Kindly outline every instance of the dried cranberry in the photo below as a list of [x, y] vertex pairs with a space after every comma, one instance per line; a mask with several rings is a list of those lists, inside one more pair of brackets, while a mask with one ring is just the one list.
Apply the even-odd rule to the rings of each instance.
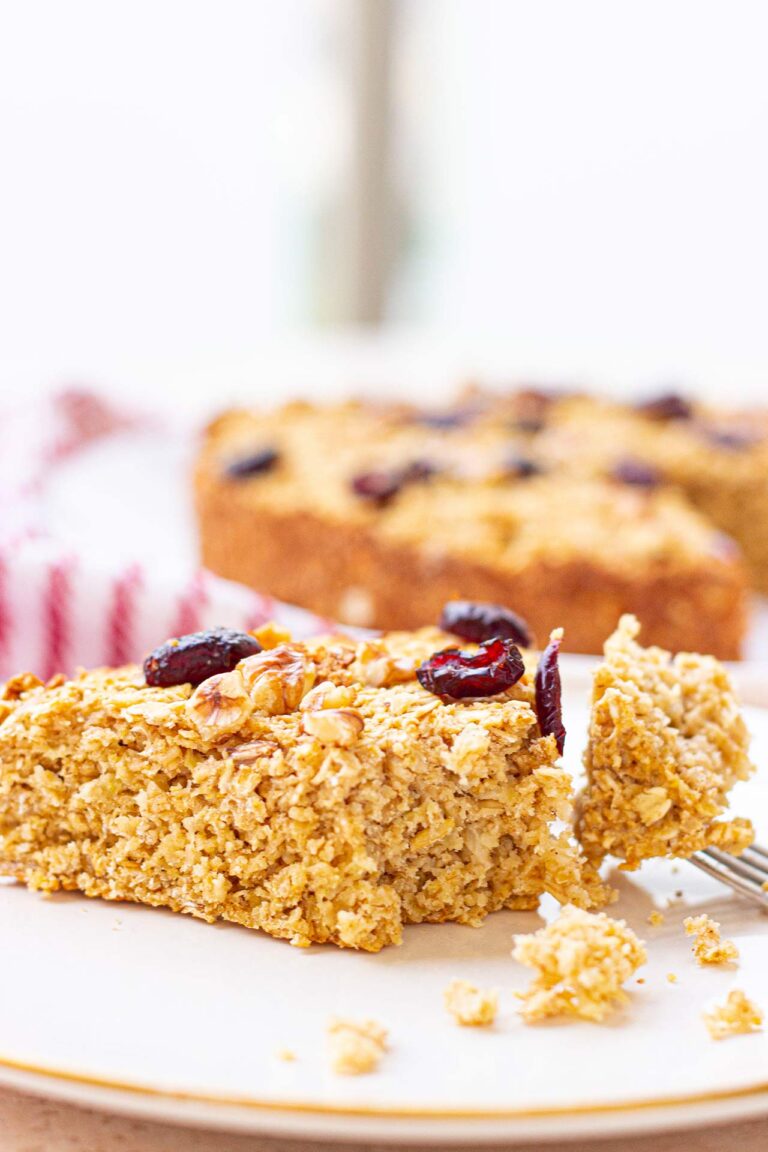
[[435, 695], [456, 699], [472, 698], [496, 695], [510, 689], [523, 675], [525, 670], [522, 657], [517, 647], [511, 641], [499, 638], [483, 643], [477, 653], [464, 652], [456, 648], [447, 649], [436, 653], [420, 665], [416, 672], [416, 676], [423, 687]]
[[626, 459], [617, 463], [613, 469], [611, 474], [613, 478], [621, 483], [642, 488], [654, 488], [660, 481], [660, 474], [656, 468], [642, 461], [634, 459]]
[[558, 660], [561, 641], [560, 636], [554, 636], [541, 655], [535, 676], [535, 704], [538, 723], [542, 736], [554, 735], [558, 750], [562, 755], [566, 734], [562, 717], [562, 691]]
[[742, 451], [752, 447], [761, 441], [762, 437], [759, 433], [747, 428], [720, 428], [708, 426], [704, 430], [706, 437], [713, 446], [730, 451]]
[[279, 454], [277, 450], [268, 447], [231, 460], [226, 467], [226, 474], [230, 477], [235, 479], [244, 478], [270, 471], [277, 463], [279, 459]]
[[543, 468], [535, 461], [527, 457], [512, 455], [505, 462], [504, 469], [506, 477], [518, 479], [527, 479], [543, 473]]
[[512, 425], [520, 431], [533, 435], [542, 431], [546, 426], [550, 409], [555, 400], [554, 395], [550, 392], [539, 389], [529, 388], [517, 392], [514, 397], [515, 418]]
[[153, 651], [146, 659], [143, 667], [146, 685], [164, 687], [188, 683], [196, 685], [214, 675], [230, 671], [244, 658], [262, 651], [261, 645], [249, 634], [226, 628], [216, 628], [169, 640]]
[[438, 468], [427, 460], [416, 459], [402, 468], [387, 470], [376, 470], [358, 475], [352, 478], [351, 487], [355, 494], [382, 507], [397, 495], [405, 485], [428, 480], [438, 472]]
[[532, 634], [525, 620], [506, 607], [493, 603], [456, 600], [447, 602], [442, 612], [439, 625], [443, 630], [475, 643], [481, 643], [496, 637], [509, 640], [524, 647], [530, 647], [532, 643]]
[[379, 506], [384, 506], [399, 492], [403, 484], [403, 477], [400, 471], [377, 470], [355, 475], [351, 481], [352, 491], [358, 496]]
[[427, 459], [417, 459], [410, 462], [401, 472], [401, 478], [404, 483], [419, 482], [430, 479], [440, 471], [438, 467]]
[[641, 414], [651, 419], [659, 421], [687, 420], [693, 416], [693, 408], [689, 401], [679, 394], [671, 391], [639, 403], [636, 408]]
[[421, 411], [412, 416], [413, 421], [431, 428], [448, 430], [464, 426], [475, 418], [477, 414], [477, 408], [465, 406], [441, 411]]

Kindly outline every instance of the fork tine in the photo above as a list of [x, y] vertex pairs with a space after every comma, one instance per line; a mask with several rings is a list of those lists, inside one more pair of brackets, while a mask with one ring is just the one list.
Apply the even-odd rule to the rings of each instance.
[[753, 881], [760, 887], [768, 878], [768, 870], [752, 864], [741, 856], [737, 857], [715, 848], [709, 848], [703, 853], [725, 868], [747, 880]]
[[749, 863], [756, 868], [762, 871], [766, 879], [768, 879], [768, 851], [757, 845], [752, 845], [743, 850], [739, 858]]
[[761, 858], [764, 862], [764, 866], [768, 869], [768, 849], [760, 845], [753, 843], [744, 852], [753, 854]]
[[694, 854], [690, 859], [698, 868], [756, 903], [764, 909], [768, 909], [768, 893], [763, 889], [761, 884], [753, 880], [748, 880], [732, 871], [729, 863], [735, 857], [729, 857], [726, 864], [718, 863], [709, 856], [700, 852]]

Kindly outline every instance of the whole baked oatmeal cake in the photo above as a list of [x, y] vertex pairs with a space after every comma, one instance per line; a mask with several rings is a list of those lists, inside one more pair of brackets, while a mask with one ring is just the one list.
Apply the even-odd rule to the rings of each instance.
[[645, 858], [655, 856], [685, 857], [712, 844], [736, 853], [748, 846], [754, 836], [750, 822], [743, 819], [723, 820], [730, 788], [738, 781], [747, 779], [755, 769], [748, 756], [750, 738], [725, 668], [714, 657], [689, 653], [672, 654], [657, 647], [644, 648], [636, 641], [641, 627], [635, 619], [626, 615], [605, 645], [605, 657], [595, 673], [588, 745], [585, 755], [587, 783], [578, 803], [577, 834], [588, 857], [598, 864], [607, 854], [620, 859], [624, 868], [635, 869]]
[[214, 571], [346, 623], [383, 628], [412, 628], [435, 618], [443, 602], [457, 596], [514, 604], [541, 638], [566, 619], [571, 651], [597, 652], [622, 612], [640, 617], [648, 641], [675, 650], [708, 651], [721, 658], [737, 658], [745, 631], [747, 583], [744, 564], [731, 532], [746, 549], [754, 583], [768, 588], [768, 442], [766, 423], [697, 410], [670, 395], [639, 406], [622, 406], [587, 397], [524, 391], [510, 394], [471, 393], [439, 413], [405, 405], [352, 402], [321, 407], [296, 402], [271, 412], [229, 411], [213, 421], [206, 433], [196, 468], [195, 488], [203, 563]]
[[454, 633], [432, 628], [362, 641], [336, 635], [298, 644], [270, 625], [251, 635], [222, 630], [179, 638], [162, 645], [140, 666], [98, 670], [44, 684], [28, 675], [7, 682], [0, 703], [0, 868], [35, 889], [76, 889], [90, 896], [163, 906], [211, 921], [221, 918], [305, 945], [318, 941], [373, 951], [400, 940], [404, 923], [451, 920], [475, 925], [496, 908], [534, 909], [543, 893], [587, 907], [605, 902], [609, 895], [570, 837], [552, 824], [568, 816], [572, 782], [559, 761], [564, 735], [559, 711], [558, 636], [540, 657], [524, 647], [523, 623], [505, 610], [471, 605], [449, 611]]

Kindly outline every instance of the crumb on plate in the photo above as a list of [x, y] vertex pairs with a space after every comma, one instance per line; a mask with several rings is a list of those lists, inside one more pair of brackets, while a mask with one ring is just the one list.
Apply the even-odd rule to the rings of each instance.
[[536, 933], [516, 936], [513, 958], [536, 970], [537, 974], [526, 991], [518, 994], [524, 1003], [520, 1011], [527, 1023], [562, 1014], [601, 1022], [613, 1009], [629, 1000], [622, 986], [647, 959], [644, 945], [624, 921], [612, 919], [603, 913], [593, 914], [567, 904], [555, 920]]
[[752, 1033], [761, 1029], [763, 1022], [763, 1012], [741, 990], [735, 989], [728, 994], [725, 1004], [717, 1005], [702, 1015], [710, 1036], [717, 1041], [732, 1035]]
[[488, 1026], [494, 1023], [498, 1007], [498, 995], [495, 990], [479, 989], [468, 981], [457, 979], [450, 983], [444, 992], [444, 1002], [448, 1011], [461, 1026]]
[[736, 963], [739, 958], [739, 951], [732, 940], [723, 940], [720, 935], [720, 924], [706, 915], [701, 915], [697, 917], [687, 917], [683, 922], [686, 934], [694, 937], [692, 948], [693, 954], [700, 966]]
[[657, 927], [663, 925], [665, 921], [665, 918], [662, 912], [657, 909], [653, 909], [647, 917], [647, 922], [652, 926]]
[[334, 1018], [328, 1024], [328, 1031], [332, 1069], [335, 1073], [345, 1075], [356, 1075], [370, 1072], [376, 1069], [381, 1058], [388, 1048], [387, 1042], [388, 1034], [386, 1029], [373, 1020], [356, 1021]]

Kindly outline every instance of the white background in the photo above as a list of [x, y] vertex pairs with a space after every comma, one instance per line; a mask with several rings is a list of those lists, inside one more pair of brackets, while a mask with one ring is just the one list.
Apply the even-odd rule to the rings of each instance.
[[407, 389], [422, 378], [444, 388], [462, 371], [586, 380], [634, 388], [678, 380], [727, 397], [767, 393], [768, 211], [768, 6], [760, 0], [542, 0], [395, 0], [394, 168], [402, 237], [389, 295], [388, 326], [375, 338], [320, 327], [336, 271], [333, 246], [323, 242], [341, 196], [349, 149], [344, 27], [353, 0], [33, 0], [0, 0], [0, 385], [7, 393], [76, 380], [195, 407], [298, 388], [386, 384]]

